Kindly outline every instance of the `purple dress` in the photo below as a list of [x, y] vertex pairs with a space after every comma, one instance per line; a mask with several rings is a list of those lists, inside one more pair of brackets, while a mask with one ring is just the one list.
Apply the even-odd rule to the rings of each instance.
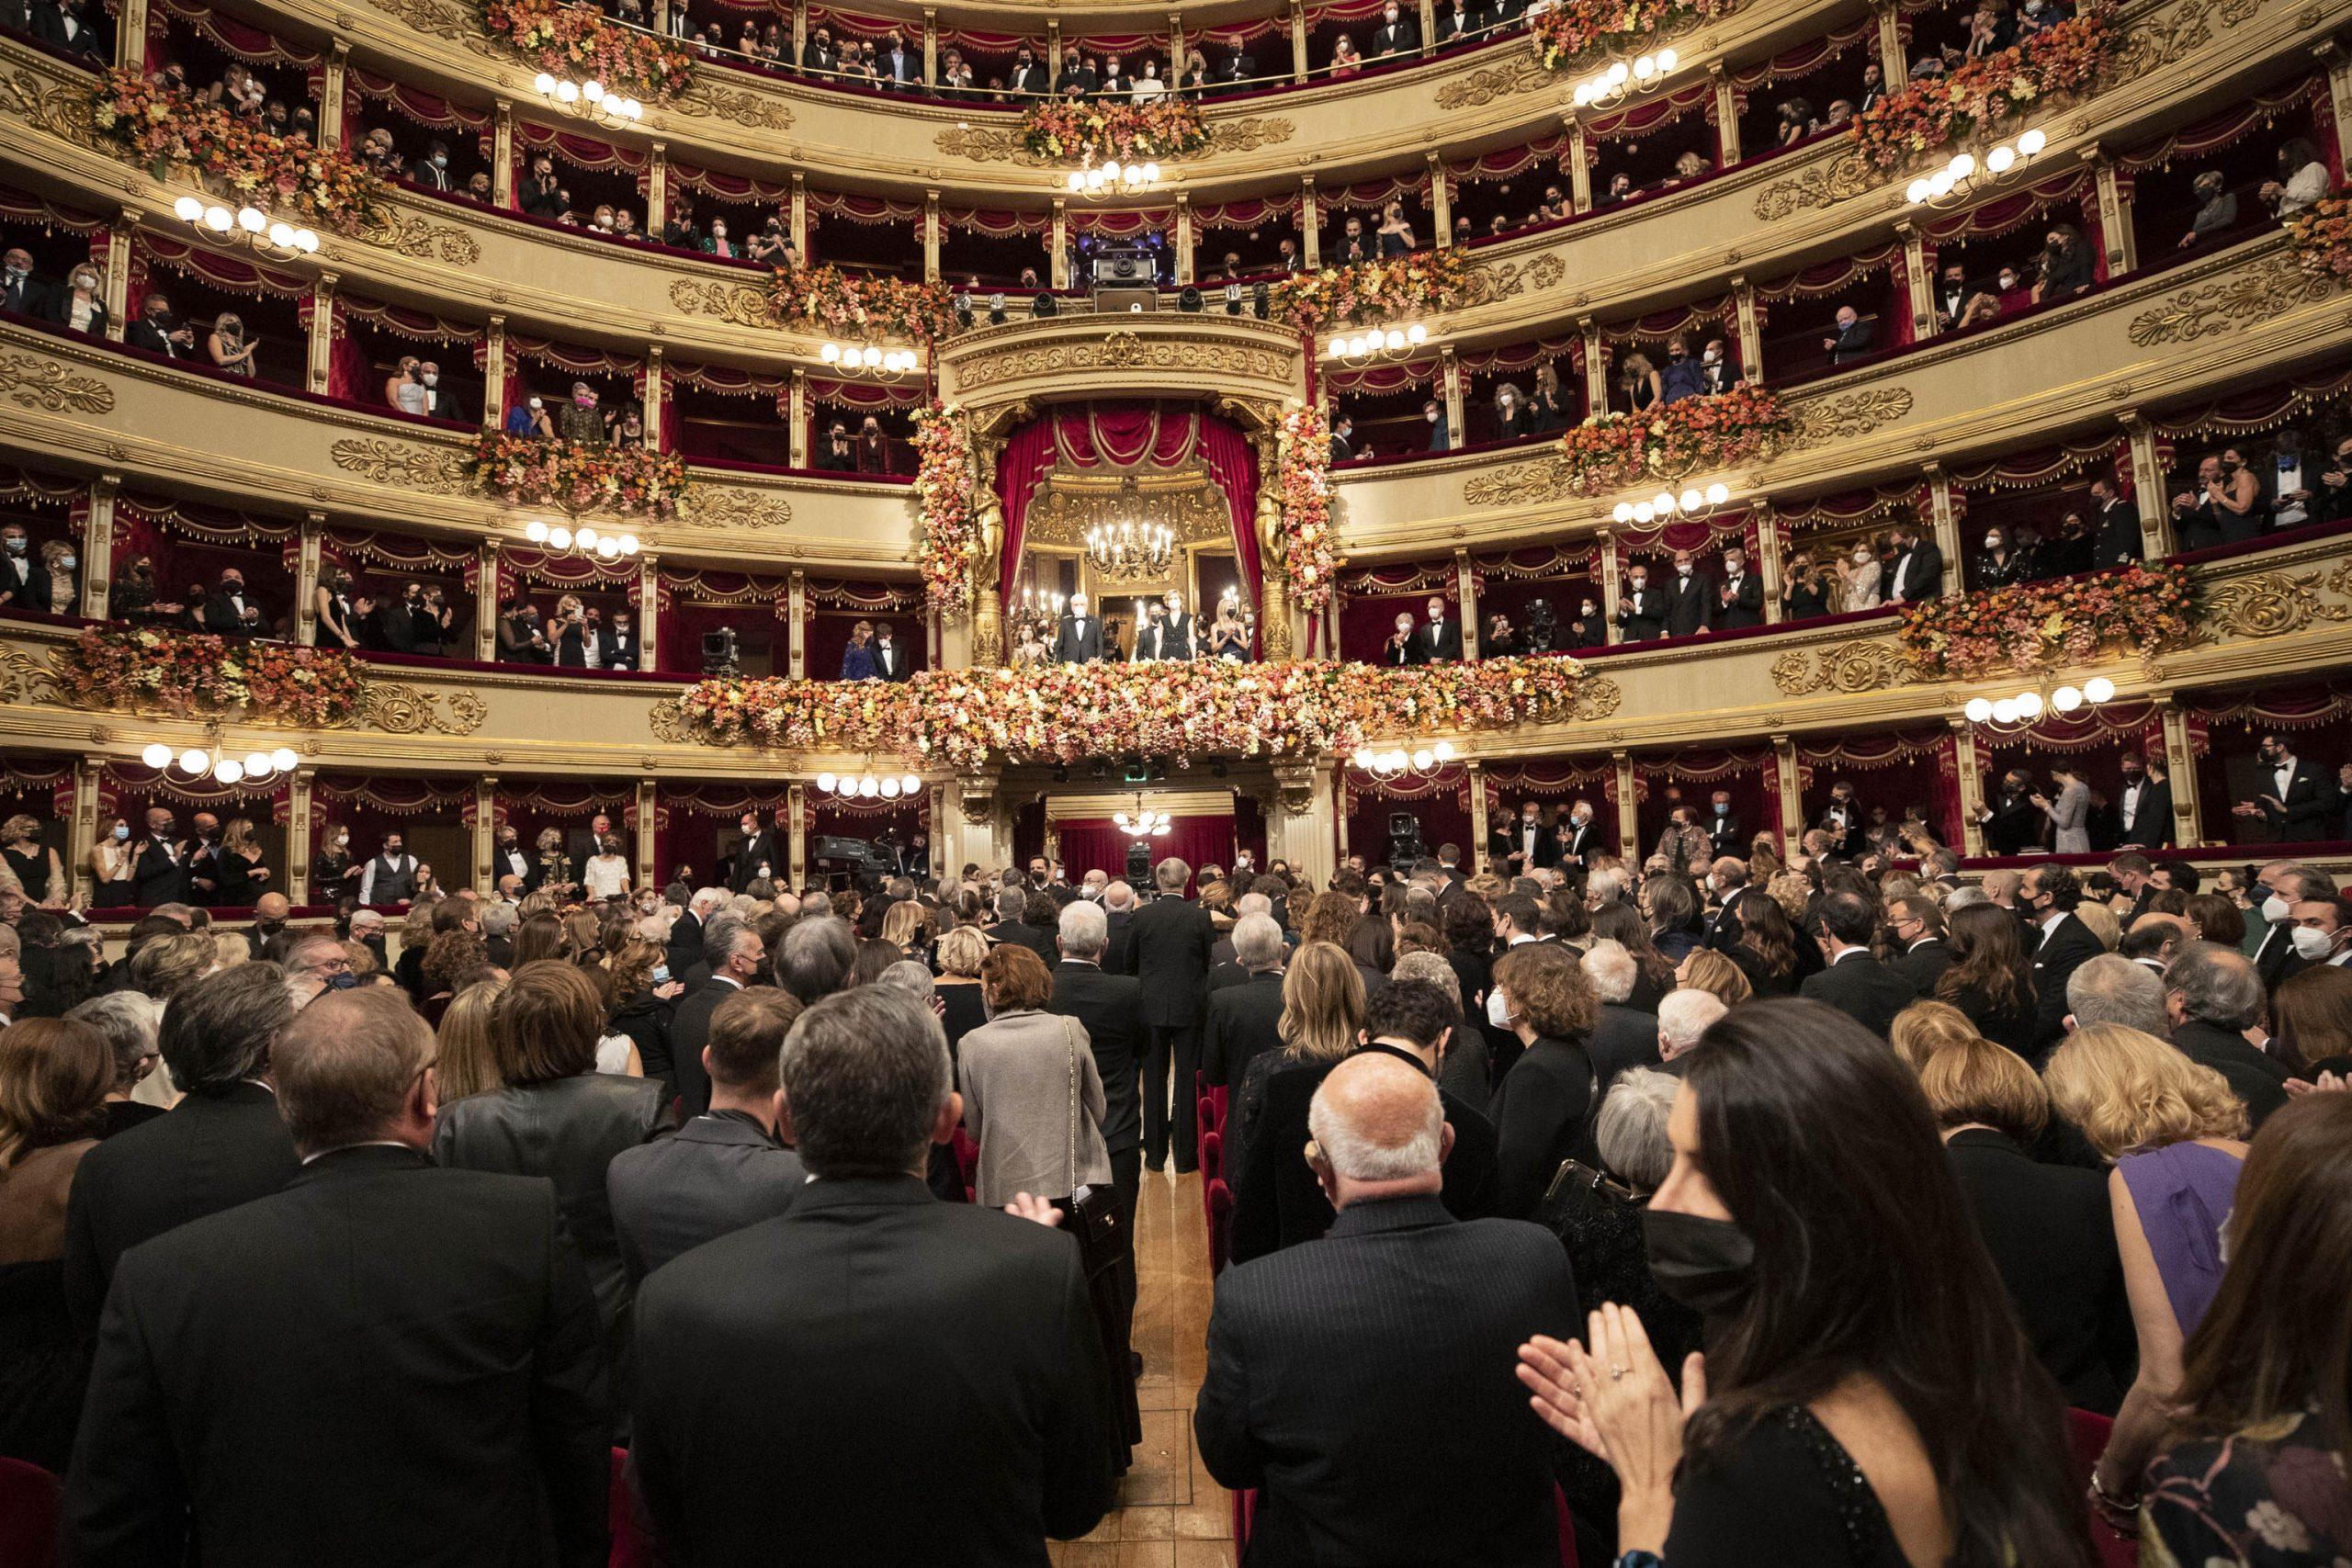
[[2240, 1156], [2191, 1141], [2125, 1156], [2116, 1165], [2128, 1189], [2184, 1339], [2194, 1331], [2217, 1292], [2223, 1272], [2219, 1244], [2220, 1228], [2231, 1211], [2243, 1162]]

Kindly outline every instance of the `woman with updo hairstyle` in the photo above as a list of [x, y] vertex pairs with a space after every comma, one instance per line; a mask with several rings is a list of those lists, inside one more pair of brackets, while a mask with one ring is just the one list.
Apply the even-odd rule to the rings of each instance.
[[1889, 1041], [1896, 1055], [1916, 1073], [1923, 1071], [1930, 1059], [1944, 1047], [1961, 1044], [1983, 1038], [1966, 1014], [1948, 1002], [1928, 999], [1913, 1003], [1897, 1013], [1890, 1024]]
[[1523, 1219], [1532, 1214], [1563, 1160], [1573, 1157], [1595, 1159], [1588, 1128], [1597, 1077], [1585, 1042], [1600, 1016], [1599, 995], [1576, 955], [1551, 942], [1524, 942], [1507, 951], [1494, 964], [1488, 1017], [1515, 1033], [1523, 1048], [1496, 1089], [1489, 1111], [1498, 1138], [1498, 1214]]
[[1730, 1007], [1751, 999], [1754, 994], [1749, 981], [1736, 964], [1720, 952], [1711, 948], [1694, 948], [1682, 958], [1676, 970], [1677, 988], [1697, 989], [1714, 996]]

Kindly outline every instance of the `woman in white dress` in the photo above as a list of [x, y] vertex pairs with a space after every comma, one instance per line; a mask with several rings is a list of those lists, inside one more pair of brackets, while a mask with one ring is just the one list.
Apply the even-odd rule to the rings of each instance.
[[630, 880], [628, 864], [616, 837], [607, 837], [601, 841], [598, 853], [589, 858], [582, 874], [587, 897], [594, 902], [624, 896], [629, 891]]
[[1882, 570], [1880, 561], [1867, 540], [1860, 540], [1834, 563], [1842, 585], [1841, 610], [1849, 612], [1878, 607], [1882, 597]]

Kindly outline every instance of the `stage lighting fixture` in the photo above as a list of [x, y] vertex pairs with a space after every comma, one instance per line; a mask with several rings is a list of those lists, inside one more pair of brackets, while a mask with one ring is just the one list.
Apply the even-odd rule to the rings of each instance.
[[704, 633], [702, 638], [703, 674], [710, 678], [730, 678], [739, 673], [736, 634], [733, 628], [720, 628]]
[[990, 325], [1002, 325], [1006, 320], [1006, 298], [1003, 292], [1000, 291], [991, 295], [989, 309], [989, 321]]
[[1179, 293], [1179, 308], [1182, 312], [1189, 314], [1200, 314], [1204, 308], [1204, 298], [1198, 287], [1187, 285]]
[[1269, 320], [1271, 305], [1269, 286], [1261, 281], [1253, 288], [1253, 313], [1256, 319], [1262, 321]]
[[1242, 315], [1243, 287], [1238, 282], [1228, 282], [1222, 290], [1226, 312], [1228, 316], [1237, 317]]
[[975, 320], [974, 307], [968, 295], [957, 294], [954, 299], [952, 309], [956, 324], [961, 329], [969, 329], [974, 325]]
[[1032, 319], [1051, 319], [1057, 315], [1058, 308], [1056, 297], [1050, 293], [1040, 293], [1033, 298]]

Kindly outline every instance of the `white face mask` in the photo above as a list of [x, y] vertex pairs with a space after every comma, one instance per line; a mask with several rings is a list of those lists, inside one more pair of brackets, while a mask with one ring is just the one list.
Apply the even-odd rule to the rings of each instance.
[[2275, 926], [2285, 924], [2290, 918], [2290, 905], [2284, 897], [2274, 893], [2267, 898], [2261, 907], [2261, 913], [2268, 923]]
[[1988, 549], [1996, 549], [2000, 547], [2001, 541], [1997, 536], [1987, 535], [1984, 539], [1984, 547]]
[[1509, 1029], [1512, 1026], [1504, 994], [1498, 988], [1490, 988], [1486, 1009], [1487, 1021], [1493, 1027], [1499, 1030]]
[[2320, 962], [2328, 956], [2334, 945], [2333, 934], [2312, 928], [2296, 927], [2290, 935], [2295, 953], [2308, 962]]

